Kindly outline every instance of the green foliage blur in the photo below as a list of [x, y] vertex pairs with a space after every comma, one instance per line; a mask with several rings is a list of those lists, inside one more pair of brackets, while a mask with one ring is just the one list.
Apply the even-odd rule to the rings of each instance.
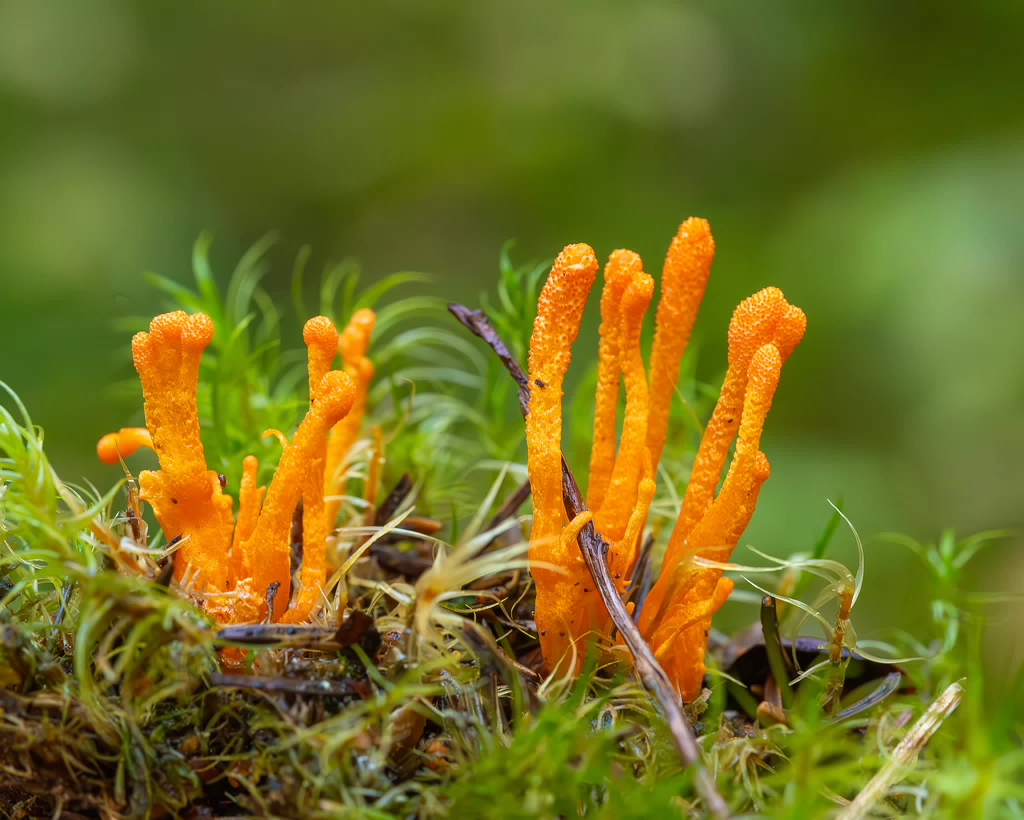
[[[88, 477], [105, 490], [117, 476], [95, 462], [93, 444], [104, 432], [142, 420], [137, 393], [118, 386], [133, 378], [124, 319], [157, 313], [166, 303], [142, 278], [145, 270], [188, 282], [191, 245], [202, 229], [213, 232], [212, 262], [222, 285], [242, 253], [269, 230], [279, 233], [266, 286], [287, 307], [292, 264], [301, 246], [312, 246], [311, 268], [353, 256], [369, 283], [400, 269], [431, 273], [430, 293], [475, 304], [496, 282], [500, 249], [511, 238], [516, 262], [549, 259], [567, 242], [587, 241], [605, 258], [617, 246], [634, 248], [655, 274], [676, 227], [689, 214], [709, 218], [720, 249], [697, 330], [699, 378], [714, 383], [725, 368], [725, 330], [732, 307], [756, 289], [774, 283], [810, 316], [809, 333], [785, 371], [763, 444], [774, 470], [745, 541], [779, 554], [812, 547], [837, 497], [868, 542], [863, 634], [884, 624], [922, 633], [930, 621], [929, 580], [911, 551], [870, 537], [885, 530], [935, 542], [947, 526], [963, 537], [981, 529], [1024, 529], [1024, 106], [1024, 5], [1005, 0], [829, 3], [522, 2], [242, 3], [17, 0], [0, 3], [0, 372], [46, 432], [48, 454], [63, 477]], [[1024, 589], [1024, 543], [1018, 535], [986, 548], [963, 585], [1008, 594]], [[1024, 655], [1020, 602], [990, 608], [987, 652], [995, 674], [1009, 673]], [[596, 352], [596, 301], [577, 358]], [[841, 532], [834, 555], [854, 565], [853, 539]], [[752, 613], [730, 603], [725, 619], [748, 620]]]

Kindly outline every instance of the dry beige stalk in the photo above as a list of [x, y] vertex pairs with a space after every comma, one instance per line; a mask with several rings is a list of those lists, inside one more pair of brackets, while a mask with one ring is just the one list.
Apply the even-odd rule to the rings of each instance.
[[836, 820], [855, 820], [866, 816], [874, 804], [886, 794], [890, 787], [900, 779], [944, 721], [958, 706], [965, 692], [960, 682], [955, 682], [950, 685], [913, 726], [904, 738], [895, 748], [889, 761], [881, 768], [857, 797], [836, 816]]

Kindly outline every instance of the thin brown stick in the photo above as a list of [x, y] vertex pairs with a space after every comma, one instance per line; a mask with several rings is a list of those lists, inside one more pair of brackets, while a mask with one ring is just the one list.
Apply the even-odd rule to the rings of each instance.
[[[691, 726], [684, 715], [674, 688], [633, 621], [630, 617], [609, 573], [607, 563], [608, 546], [597, 533], [591, 522], [581, 530], [578, 540], [581, 552], [611, 618], [633, 656], [636, 670], [641, 682], [656, 698], [663, 710], [679, 756], [684, 765], [695, 768], [697, 789], [714, 815], [724, 817], [729, 815], [728, 806], [716, 790], [713, 782], [700, 761], [700, 750]], [[518, 395], [521, 410], [525, 418], [529, 410], [530, 389], [527, 376], [482, 311], [473, 311], [460, 304], [449, 304], [448, 309], [464, 326], [491, 347], [519, 386]], [[576, 480], [562, 455], [563, 499], [569, 521], [587, 509]]]
[[408, 473], [403, 473], [400, 479], [381, 505], [376, 511], [374, 523], [377, 526], [384, 526], [393, 517], [414, 487], [414, 483]]
[[514, 515], [531, 494], [531, 486], [528, 480], [520, 485], [512, 495], [508, 497], [501, 507], [487, 525], [485, 531], [494, 529], [506, 520]]
[[259, 677], [250, 675], [230, 674], [212, 674], [210, 680], [210, 686], [215, 687], [244, 689], [264, 692], [325, 697], [354, 697], [362, 699], [368, 698], [372, 692], [370, 685], [366, 680], [358, 679], [320, 680], [305, 680], [286, 678]]
[[382, 568], [395, 572], [409, 579], [417, 579], [434, 565], [434, 560], [415, 551], [403, 551], [391, 546], [384, 545], [378, 542], [370, 546], [370, 553]]

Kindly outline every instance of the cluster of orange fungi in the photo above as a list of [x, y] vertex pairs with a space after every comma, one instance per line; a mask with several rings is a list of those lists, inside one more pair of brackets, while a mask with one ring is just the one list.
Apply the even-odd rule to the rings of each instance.
[[[175, 579], [203, 598], [208, 613], [220, 623], [244, 623], [266, 618], [291, 624], [308, 620], [322, 598], [327, 566], [327, 544], [339, 510], [337, 498], [344, 490], [344, 459], [357, 439], [374, 368], [366, 354], [376, 317], [371, 310], [359, 310], [340, 335], [329, 318], [320, 315], [307, 322], [303, 333], [308, 352], [310, 407], [290, 442], [285, 440], [281, 458], [269, 488], [257, 486], [258, 459], [250, 455], [244, 460], [237, 516], [216, 472], [208, 470], [201, 441], [196, 398], [201, 354], [213, 338], [214, 324], [206, 314], [189, 315], [179, 311], [155, 317], [148, 333], [137, 333], [132, 342], [133, 359], [143, 387], [146, 428], [126, 428], [103, 437], [96, 448], [103, 463], [114, 464], [143, 447], [152, 447], [158, 456], [160, 469], [139, 474], [140, 498], [150, 505], [167, 539], [179, 543], [174, 570]], [[303, 557], [297, 595], [291, 595], [290, 524], [302, 499]], [[276, 583], [272, 613], [268, 613], [268, 592]], [[343, 370], [330, 369], [340, 351]]]
[[[536, 586], [536, 621], [545, 662], [551, 671], [577, 661], [585, 650], [580, 638], [609, 635], [611, 622], [581, 555], [576, 536], [590, 520], [608, 545], [609, 573], [623, 595], [629, 589], [655, 487], [655, 476], [665, 443], [670, 410], [682, 359], [704, 294], [714, 254], [714, 242], [707, 222], [693, 217], [682, 224], [665, 258], [652, 352], [646, 374], [640, 344], [643, 321], [654, 291], [654, 279], [644, 273], [640, 256], [625, 250], [614, 251], [604, 269], [596, 407], [586, 511], [568, 522], [563, 503], [561, 455], [563, 385], [586, 302], [600, 266], [592, 249], [584, 244], [568, 245], [557, 258], [540, 296], [529, 352], [530, 403], [527, 424], [528, 459], [534, 511], [529, 554]], [[718, 400], [699, 447], [681, 510], [668, 543], [660, 575], [643, 604], [638, 627], [686, 702], [700, 695], [711, 618], [731, 593], [733, 584], [720, 570], [694, 564], [693, 556], [726, 563], [753, 514], [760, 487], [770, 474], [767, 457], [760, 451], [760, 437], [780, 376], [782, 364], [801, 340], [807, 317], [775, 288], [767, 288], [743, 301], [733, 314], [728, 337], [728, 371]], [[620, 382], [624, 382], [626, 403], [616, 452]], [[721, 489], [716, 493], [733, 439], [736, 449]]]
[[[340, 335], [329, 318], [318, 316], [306, 323], [310, 410], [285, 448], [269, 488], [257, 487], [258, 462], [253, 455], [244, 460], [237, 515], [217, 473], [206, 468], [196, 401], [201, 354], [213, 337], [214, 325], [207, 315], [175, 312], [156, 317], [132, 342], [133, 359], [144, 389], [146, 428], [126, 428], [103, 437], [97, 448], [100, 459], [112, 465], [143, 447], [155, 449], [161, 469], [139, 474], [140, 498], [151, 506], [167, 538], [179, 543], [174, 578], [203, 598], [208, 612], [221, 623], [243, 623], [265, 618], [293, 624], [308, 620], [321, 599], [327, 570], [326, 550], [344, 488], [344, 459], [357, 439], [374, 370], [366, 353], [376, 320], [372, 310], [358, 311]], [[610, 634], [612, 624], [580, 553], [576, 536], [590, 520], [609, 546], [609, 571], [621, 595], [629, 590], [652, 500], [680, 366], [707, 285], [715, 245], [707, 222], [692, 217], [681, 226], [665, 259], [651, 355], [646, 372], [639, 339], [655, 286], [635, 252], [616, 250], [605, 265], [593, 443], [586, 511], [568, 522], [562, 498], [561, 437], [563, 384], [586, 303], [600, 266], [588, 245], [568, 245], [556, 260], [539, 298], [529, 357], [530, 403], [526, 429], [534, 514], [529, 554], [536, 588], [536, 622], [545, 663], [553, 670], [580, 657], [579, 639]], [[771, 473], [759, 439], [785, 362], [805, 333], [806, 317], [775, 288], [766, 288], [738, 305], [729, 327], [728, 370], [720, 396], [699, 446], [681, 511], [668, 542], [660, 575], [643, 604], [638, 626], [686, 701], [700, 693], [710, 620], [731, 593], [733, 584], [717, 569], [693, 563], [695, 555], [725, 563], [751, 519], [761, 485]], [[303, 558], [297, 595], [291, 595], [289, 527], [302, 499]], [[617, 436], [620, 382], [627, 396], [620, 432]], [[721, 489], [716, 493], [733, 440], [736, 449]], [[330, 369], [339, 352], [344, 369]], [[270, 612], [267, 591], [277, 584]]]

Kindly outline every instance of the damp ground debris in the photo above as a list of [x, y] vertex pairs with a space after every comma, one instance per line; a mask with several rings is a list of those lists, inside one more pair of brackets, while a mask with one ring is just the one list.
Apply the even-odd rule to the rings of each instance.
[[[210, 238], [200, 237], [193, 254], [194, 289], [154, 275], [169, 312], [138, 320], [131, 344], [137, 412], [96, 444], [110, 481], [100, 489], [57, 474], [27, 408], [5, 383], [0, 401], [0, 814], [6, 818], [279, 818], [858, 817], [1024, 817], [1024, 670], [1000, 687], [986, 680], [980, 657], [984, 626], [998, 601], [963, 588], [969, 560], [1006, 534], [887, 536], [922, 559], [914, 583], [932, 589], [931, 623], [915, 635], [893, 622], [883, 641], [856, 634], [863, 570], [879, 540], [862, 539], [841, 500], [793, 513], [820, 518], [820, 538], [809, 544], [748, 546], [741, 541], [771, 467], [759, 441], [772, 401], [786, 402], [783, 363], [800, 344], [809, 319], [772, 286], [741, 302], [721, 340], [729, 368], [721, 385], [698, 384], [687, 343], [713, 266], [714, 240], [705, 220], [681, 224], [657, 280], [630, 251], [615, 251], [603, 267], [598, 358], [563, 400], [563, 387], [588, 297], [602, 267], [589, 245], [570, 245], [551, 263], [516, 267], [503, 250], [498, 277], [474, 308], [426, 297], [421, 274], [397, 274], [364, 288], [351, 262], [327, 268], [315, 284], [299, 259], [287, 312], [264, 289], [267, 242], [243, 256], [221, 293], [209, 262]], [[723, 635], [712, 616], [728, 600], [747, 608], [749, 627]], [[857, 567], [829, 557], [837, 538], [857, 545]]]

